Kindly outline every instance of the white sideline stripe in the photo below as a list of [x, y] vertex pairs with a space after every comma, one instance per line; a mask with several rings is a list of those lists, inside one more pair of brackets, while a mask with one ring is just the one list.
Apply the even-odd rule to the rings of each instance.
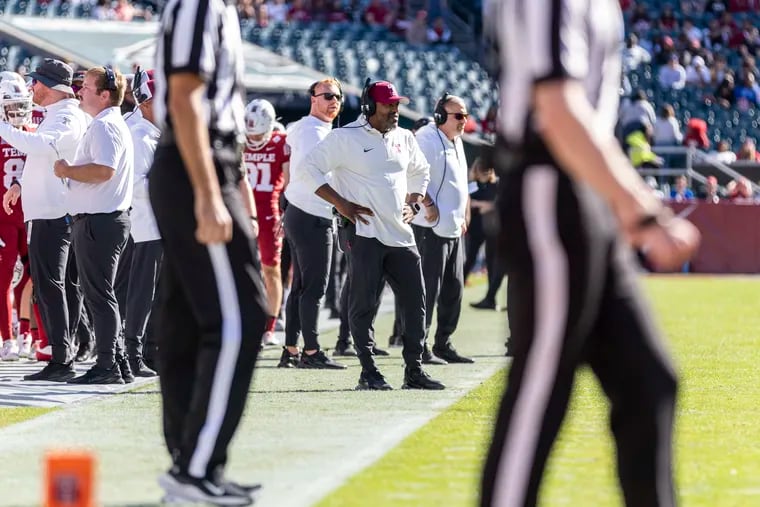
[[242, 321], [235, 282], [228, 254], [224, 244], [213, 244], [207, 246], [215, 277], [222, 316], [221, 347], [215, 369], [205, 423], [200, 431], [195, 450], [190, 460], [188, 471], [191, 476], [204, 477], [210, 459], [217, 441], [227, 409], [230, 392], [242, 341]]
[[502, 458], [495, 477], [493, 505], [501, 507], [523, 506], [542, 424], [554, 383], [561, 353], [568, 309], [568, 262], [558, 234], [556, 219], [558, 173], [549, 166], [532, 166], [527, 169], [524, 176], [522, 193], [524, 217], [528, 243], [534, 265], [534, 336], [527, 358], [519, 392], [511, 415], [510, 428], [502, 454]]

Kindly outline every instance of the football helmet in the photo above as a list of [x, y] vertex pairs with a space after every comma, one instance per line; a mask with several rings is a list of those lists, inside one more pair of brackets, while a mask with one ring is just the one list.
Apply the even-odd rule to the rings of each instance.
[[33, 106], [32, 97], [23, 78], [17, 73], [8, 71], [4, 71], [0, 73], [0, 121], [6, 122], [16, 127], [20, 127], [31, 122]]
[[262, 99], [253, 99], [246, 107], [245, 119], [246, 125], [246, 137], [247, 143], [250, 148], [255, 150], [263, 147], [268, 142], [271, 137], [275, 121], [275, 109], [269, 101]]

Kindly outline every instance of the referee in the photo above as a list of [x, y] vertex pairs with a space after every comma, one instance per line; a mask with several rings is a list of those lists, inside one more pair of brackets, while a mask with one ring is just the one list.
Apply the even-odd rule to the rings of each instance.
[[165, 440], [174, 465], [158, 480], [172, 501], [205, 502], [214, 505], [249, 505], [253, 487], [242, 487], [224, 479], [228, 446], [243, 413], [268, 310], [257, 249], [254, 224], [245, 203], [253, 200], [241, 171], [244, 134], [243, 60], [238, 18], [234, 4], [207, 0], [192, 2], [170, 0], [165, 6], [157, 52], [154, 105], [155, 120], [162, 133], [149, 177], [150, 199], [164, 245], [157, 329]]
[[677, 380], [636, 280], [636, 265], [629, 244], [646, 252], [649, 261], [661, 269], [675, 269], [696, 250], [699, 234], [688, 221], [670, 216], [634, 171], [614, 137], [621, 64], [620, 47], [623, 21], [618, 0], [537, 2], [533, 0], [504, 0], [500, 5], [498, 23], [502, 82], [497, 167], [502, 175], [500, 191], [501, 239], [509, 284], [509, 315], [514, 355], [483, 476], [481, 505], [536, 506], [543, 469], [567, 407], [576, 368], [586, 362], [598, 377], [611, 405], [611, 429], [616, 441], [619, 480], [627, 506], [672, 506], [676, 502], [672, 478], [671, 442]]

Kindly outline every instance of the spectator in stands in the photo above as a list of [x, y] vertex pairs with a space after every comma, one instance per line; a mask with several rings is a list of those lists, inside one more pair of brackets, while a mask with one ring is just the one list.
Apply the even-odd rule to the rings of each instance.
[[288, 12], [287, 19], [288, 22], [299, 22], [306, 23], [312, 20], [310, 11], [305, 4], [305, 0], [294, 0]]
[[656, 179], [654, 176], [649, 175], [644, 179], [647, 185], [649, 186], [656, 198], [660, 200], [664, 200], [665, 196], [664, 192], [660, 189]]
[[91, 14], [92, 18], [99, 20], [109, 20], [114, 18], [114, 12], [112, 8], [109, 0], [97, 0], [96, 6], [92, 9]]
[[691, 118], [687, 124], [686, 133], [684, 137], [684, 145], [698, 148], [704, 150], [710, 147], [710, 142], [707, 136], [707, 124], [704, 119], [696, 118]]
[[333, 0], [328, 10], [327, 20], [331, 23], [341, 23], [349, 21], [349, 17], [344, 8], [342, 0]]
[[713, 203], [715, 204], [719, 202], [721, 198], [720, 188], [716, 177], [712, 175], [709, 175], [703, 189], [703, 193], [702, 198], [709, 203]]
[[710, 84], [716, 87], [720, 85], [725, 77], [729, 71], [727, 68], [727, 63], [724, 55], [720, 54], [716, 55], [712, 66], [710, 66], [710, 75], [711, 73]]
[[760, 85], [757, 84], [755, 76], [752, 72], [747, 72], [744, 76], [742, 84], [735, 87], [734, 93], [736, 106], [740, 111], [745, 111], [757, 105], [760, 97]]
[[723, 13], [727, 11], [727, 5], [726, 1], [722, 0], [708, 0], [705, 5], [705, 9], [703, 10], [707, 13], [710, 13], [717, 17], [722, 15]]
[[679, 63], [679, 59], [678, 55], [674, 53], [671, 56], [668, 64], [660, 68], [658, 79], [661, 87], [664, 89], [671, 89], [678, 90], [683, 89], [686, 83], [686, 72], [683, 66]]
[[683, 135], [678, 121], [675, 117], [675, 112], [673, 106], [666, 103], [661, 107], [660, 114], [655, 123], [654, 127], [653, 142], [655, 146], [673, 146], [680, 145], [683, 140]]
[[481, 122], [481, 136], [486, 137], [494, 136], [496, 133], [496, 118], [498, 111], [498, 107], [493, 103], [489, 108], [485, 117]]
[[656, 121], [656, 115], [652, 105], [643, 89], [638, 89], [632, 95], [629, 100], [623, 102], [620, 109], [619, 120], [622, 130], [622, 134], [623, 138], [627, 137], [629, 133], [639, 130], [652, 129]]
[[678, 22], [675, 16], [672, 4], [664, 4], [662, 12], [658, 21], [659, 29], [663, 31], [674, 31], [678, 29]]
[[760, 153], [757, 152], [755, 139], [750, 138], [746, 138], [744, 142], [737, 153], [737, 160], [742, 161], [747, 161], [760, 162]]
[[414, 20], [406, 31], [406, 40], [409, 45], [421, 46], [427, 44], [427, 12], [424, 10], [418, 10]]
[[678, 57], [672, 37], [666, 35], [661, 37], [655, 46], [653, 52], [655, 63], [664, 66], [669, 64], [674, 55]]
[[256, 25], [260, 27], [267, 27], [270, 22], [269, 14], [268, 5], [262, 2], [256, 6], [255, 12], [256, 20]]
[[365, 10], [362, 17], [365, 23], [373, 27], [378, 27], [387, 26], [386, 24], [390, 15], [390, 11], [383, 1], [384, 0], [371, 0], [368, 6]]
[[663, 160], [654, 153], [651, 146], [650, 141], [653, 129], [651, 125], [647, 125], [628, 134], [625, 138], [625, 144], [628, 149], [628, 153], [631, 163], [634, 168], [660, 168], [663, 164]]
[[237, 5], [238, 16], [240, 20], [256, 19], [256, 9], [253, 0], [238, 0]]
[[711, 78], [710, 70], [706, 67], [704, 58], [700, 56], [695, 56], [693, 59], [686, 72], [686, 81], [689, 85], [701, 88], [710, 84]]
[[635, 8], [631, 18], [631, 25], [634, 31], [640, 33], [648, 31], [651, 26], [651, 19], [648, 12], [647, 7], [644, 3], [638, 3]]
[[723, 139], [718, 144], [716, 150], [712, 151], [708, 154], [710, 158], [724, 164], [730, 164], [734, 163], [737, 159], [737, 155], [731, 151], [730, 144], [727, 140]]
[[695, 26], [693, 20], [690, 18], [685, 18], [683, 22], [682, 33], [690, 40], [695, 40], [702, 43], [704, 36], [703, 30]]
[[625, 72], [630, 72], [635, 70], [642, 64], [651, 63], [651, 54], [639, 44], [639, 40], [635, 33], [627, 34], [626, 41], [626, 47], [623, 52], [623, 68]]
[[281, 24], [286, 22], [288, 18], [290, 7], [285, 0], [271, 0], [266, 3], [270, 22], [275, 23], [279, 23]]
[[127, 22], [132, 21], [136, 13], [136, 9], [130, 2], [130, 0], [118, 0], [117, 4], [114, 10], [114, 16], [116, 20], [123, 21]]
[[754, 195], [751, 183], [747, 177], [741, 177], [737, 182], [731, 182], [736, 184], [731, 186], [731, 189], [728, 193], [727, 197], [731, 202], [738, 203], [749, 203], [754, 202]]
[[433, 44], [447, 44], [451, 42], [452, 33], [441, 16], [438, 16], [433, 22], [432, 27], [427, 32], [427, 41]]
[[711, 50], [716, 51], [720, 50], [728, 45], [728, 38], [730, 34], [721, 26], [720, 22], [717, 18], [713, 18], [708, 23], [708, 27], [706, 31], [705, 40], [706, 46]]
[[670, 199], [677, 202], [681, 202], [689, 200], [694, 200], [695, 198], [693, 191], [688, 187], [688, 181], [685, 175], [678, 175], [675, 180], [675, 184], [671, 191], [670, 195]]
[[725, 108], [731, 108], [735, 100], [735, 83], [733, 74], [729, 70], [725, 75], [722, 81], [716, 90], [715, 95], [716, 100], [719, 105]]

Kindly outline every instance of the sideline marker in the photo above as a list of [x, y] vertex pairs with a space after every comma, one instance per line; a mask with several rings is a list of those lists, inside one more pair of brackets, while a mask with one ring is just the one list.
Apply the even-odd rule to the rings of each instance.
[[67, 451], [55, 450], [46, 453], [44, 459], [45, 474], [44, 483], [44, 507], [95, 507], [95, 457], [93, 453], [85, 450], [77, 451]]

